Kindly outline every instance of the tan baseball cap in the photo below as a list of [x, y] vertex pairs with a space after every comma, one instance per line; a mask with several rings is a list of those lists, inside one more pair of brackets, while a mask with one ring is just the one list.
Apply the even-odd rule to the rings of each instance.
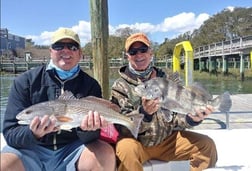
[[53, 44], [63, 39], [69, 38], [70, 39], [71, 39], [76, 42], [80, 45], [81, 45], [80, 42], [80, 40], [78, 34], [76, 33], [72, 30], [68, 28], [60, 28], [54, 32], [51, 39], [51, 44]]
[[145, 45], [149, 47], [151, 43], [150, 42], [146, 35], [143, 33], [137, 33], [133, 34], [127, 38], [125, 44], [125, 49], [127, 53], [129, 49], [132, 44], [136, 42], [141, 42], [145, 44]]

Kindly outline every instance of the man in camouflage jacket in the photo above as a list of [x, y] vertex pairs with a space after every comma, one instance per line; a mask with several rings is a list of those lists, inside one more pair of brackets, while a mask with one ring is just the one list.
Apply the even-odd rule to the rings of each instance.
[[127, 129], [122, 127], [116, 126], [120, 134], [119, 139], [116, 145], [116, 153], [120, 163], [118, 169], [120, 171], [142, 171], [143, 167], [142, 164], [148, 160], [155, 159], [164, 161], [181, 160], [190, 160], [191, 168], [192, 171], [197, 171], [214, 166], [217, 160], [217, 153], [215, 143], [208, 136], [185, 130], [201, 123], [204, 118], [209, 115], [212, 111], [211, 107], [206, 108], [205, 111], [200, 111], [194, 116], [191, 114], [186, 115], [167, 111], [171, 117], [168, 121], [159, 110], [158, 99], [152, 100], [147, 100], [143, 97], [141, 98], [134, 94], [134, 88], [139, 84], [139, 80], [145, 81], [155, 77], [166, 77], [165, 72], [151, 65], [152, 59], [152, 54], [150, 46], [150, 42], [144, 33], [136, 33], [127, 38], [125, 45], [125, 48], [129, 63], [129, 65], [121, 67], [119, 71], [120, 77], [113, 84], [111, 92], [111, 101], [121, 107], [121, 114], [129, 115], [132, 113], [138, 113], [144, 116], [140, 128], [137, 140], [132, 137]]

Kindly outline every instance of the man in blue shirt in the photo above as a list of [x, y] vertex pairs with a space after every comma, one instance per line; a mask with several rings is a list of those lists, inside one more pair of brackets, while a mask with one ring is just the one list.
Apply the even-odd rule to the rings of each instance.
[[51, 59], [48, 65], [43, 65], [19, 75], [14, 81], [9, 95], [8, 102], [5, 114], [3, 128], [3, 134], [8, 145], [4, 147], [1, 153], [1, 170], [37, 171], [41, 170], [45, 171], [82, 170], [115, 170], [115, 155], [112, 147], [107, 143], [100, 140], [100, 128], [107, 126], [107, 121], [95, 111], [89, 111], [87, 115], [83, 116], [80, 126], [69, 131], [59, 130], [56, 125], [56, 121], [48, 116], [38, 117], [34, 118], [29, 125], [19, 125], [16, 116], [19, 112], [32, 105], [42, 102], [56, 99], [66, 91], [72, 92], [75, 97], [80, 98], [90, 96], [102, 97], [101, 88], [97, 81], [81, 70], [78, 63], [82, 56], [79, 35], [67, 28], [61, 28], [53, 34], [51, 44], [50, 51]]

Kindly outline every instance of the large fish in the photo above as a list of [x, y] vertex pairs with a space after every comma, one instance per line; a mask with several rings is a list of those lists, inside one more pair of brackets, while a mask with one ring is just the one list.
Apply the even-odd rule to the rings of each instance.
[[[137, 95], [141, 97], [145, 97], [148, 99], [154, 99], [159, 98], [160, 104], [160, 109], [162, 113], [168, 113], [164, 111], [168, 110], [179, 113], [186, 114], [190, 113], [195, 114], [195, 109], [199, 109], [208, 105], [213, 106], [215, 110], [218, 110], [222, 112], [228, 112], [232, 105], [232, 103], [229, 92], [225, 92], [215, 98], [204, 88], [202, 84], [194, 82], [193, 85], [187, 87], [183, 86], [180, 80], [177, 71], [169, 77], [163, 78], [165, 77], [156, 77], [145, 82], [140, 83], [139, 85], [135, 87], [134, 92]], [[169, 121], [171, 118], [170, 116], [165, 116]]]
[[90, 96], [78, 99], [74, 97], [72, 93], [66, 90], [58, 99], [50, 101], [42, 102], [31, 106], [25, 109], [19, 113], [16, 117], [19, 121], [17, 122], [20, 124], [29, 124], [35, 116], [43, 117], [44, 115], [48, 115], [52, 118], [55, 118], [57, 126], [61, 129], [66, 130], [80, 126], [82, 120], [84, 115], [87, 115], [88, 111], [93, 110], [91, 111], [96, 111], [102, 116], [109, 122], [122, 125], [128, 128], [134, 137], [137, 138], [138, 133], [140, 124], [144, 116], [138, 114], [134, 115], [126, 116], [119, 113], [120, 109], [118, 106], [105, 99], [99, 98], [92, 96]]

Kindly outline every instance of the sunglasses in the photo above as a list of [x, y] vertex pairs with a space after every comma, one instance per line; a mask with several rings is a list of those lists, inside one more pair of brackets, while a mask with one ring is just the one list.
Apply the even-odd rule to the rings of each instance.
[[147, 52], [149, 48], [146, 46], [141, 46], [143, 47], [135, 48], [130, 48], [128, 52], [130, 55], [136, 55], [138, 52], [142, 53], [146, 53]]
[[57, 42], [53, 44], [52, 43], [52, 47], [51, 45], [52, 49], [53, 49], [57, 51], [63, 50], [66, 46], [69, 50], [73, 51], [77, 51], [79, 48], [79, 44], [74, 42], [72, 43]]

